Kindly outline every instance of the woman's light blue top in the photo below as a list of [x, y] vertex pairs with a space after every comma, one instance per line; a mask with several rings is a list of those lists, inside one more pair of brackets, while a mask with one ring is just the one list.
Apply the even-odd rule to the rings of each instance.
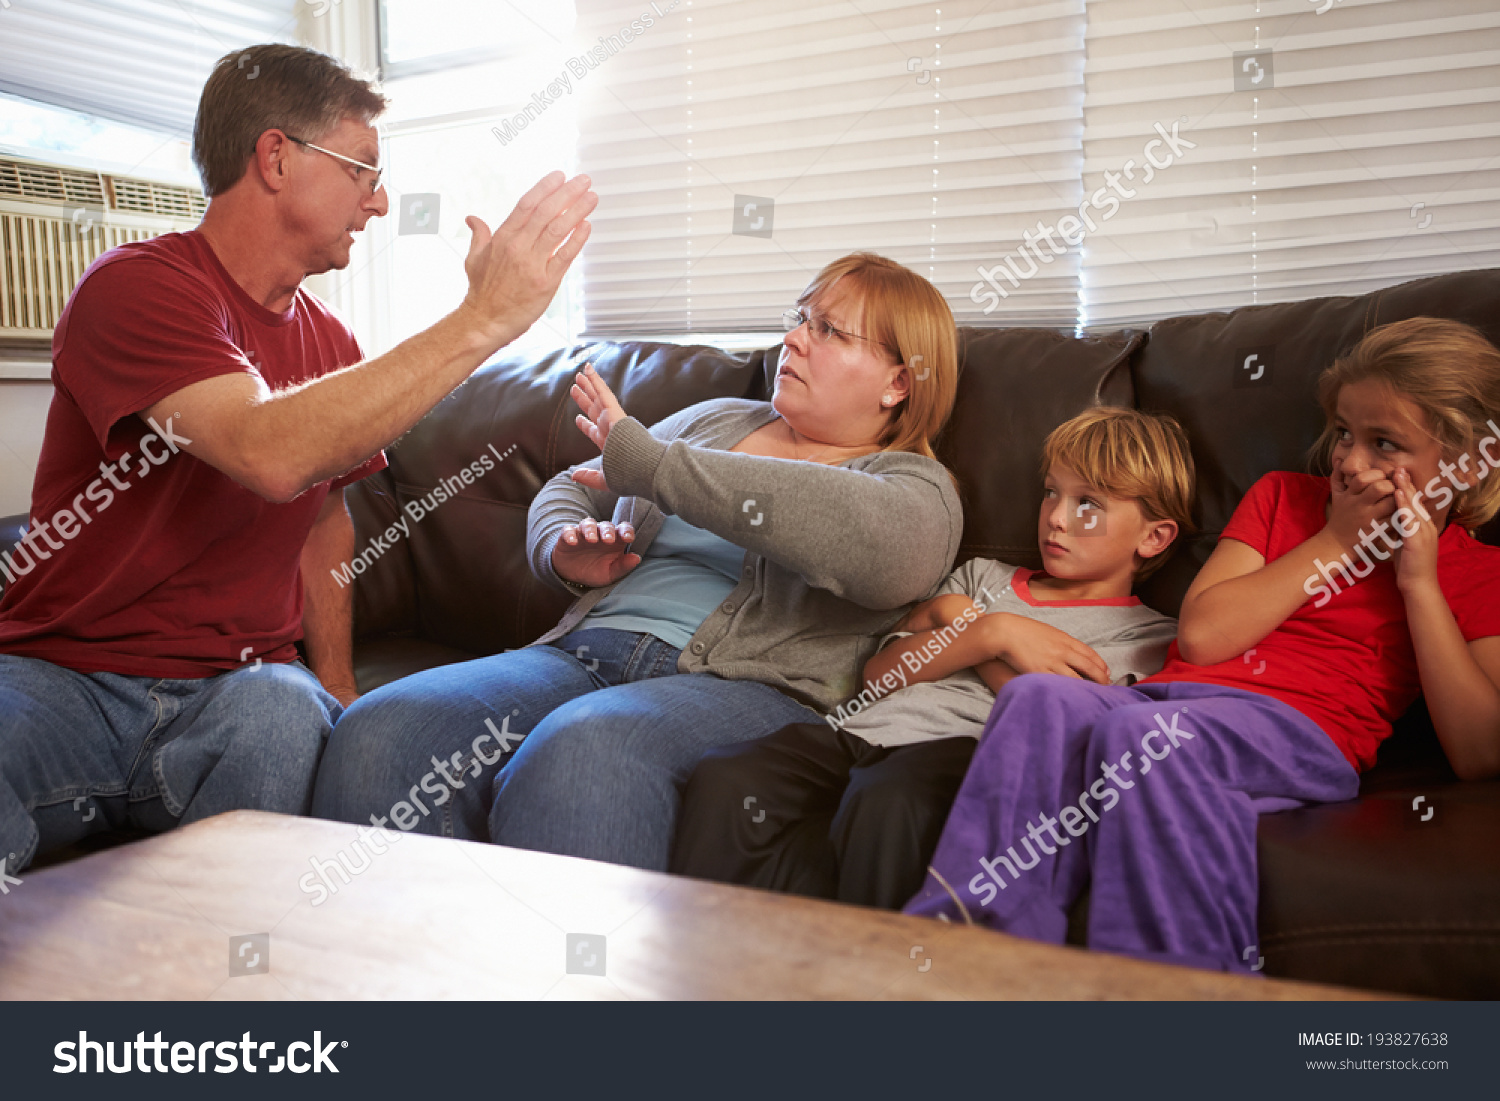
[[650, 634], [679, 649], [684, 649], [708, 615], [732, 592], [740, 580], [745, 550], [705, 530], [689, 524], [674, 515], [667, 517], [640, 564], [620, 581], [593, 608], [576, 629], [600, 627]]

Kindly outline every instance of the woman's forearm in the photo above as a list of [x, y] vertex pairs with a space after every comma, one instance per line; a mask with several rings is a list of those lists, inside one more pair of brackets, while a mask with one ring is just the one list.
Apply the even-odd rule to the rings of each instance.
[[605, 474], [613, 492], [645, 497], [685, 520], [800, 574], [808, 583], [870, 609], [891, 609], [925, 598], [943, 581], [957, 551], [962, 525], [962, 507], [946, 473], [930, 460], [900, 452], [883, 453], [885, 468], [879, 473], [692, 446], [680, 440], [665, 442], [628, 416], [611, 427], [603, 457]]

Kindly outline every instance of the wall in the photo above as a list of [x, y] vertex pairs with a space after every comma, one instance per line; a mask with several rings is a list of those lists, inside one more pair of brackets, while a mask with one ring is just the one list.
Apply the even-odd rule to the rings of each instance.
[[0, 518], [29, 512], [31, 489], [53, 389], [50, 382], [42, 381], [0, 379]]

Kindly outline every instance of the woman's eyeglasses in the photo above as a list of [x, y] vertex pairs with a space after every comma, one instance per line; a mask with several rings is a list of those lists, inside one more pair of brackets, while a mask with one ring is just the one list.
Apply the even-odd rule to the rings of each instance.
[[815, 343], [824, 344], [834, 335], [861, 340], [885, 349], [900, 358], [889, 346], [871, 338], [836, 328], [823, 317], [800, 307], [795, 307], [785, 311], [781, 317], [785, 331], [790, 332], [806, 323], [810, 337]]

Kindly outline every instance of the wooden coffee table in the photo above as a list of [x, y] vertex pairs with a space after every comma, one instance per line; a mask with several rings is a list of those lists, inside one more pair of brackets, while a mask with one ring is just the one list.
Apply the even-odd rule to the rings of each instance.
[[[351, 825], [251, 812], [237, 812], [21, 877], [0, 899], [0, 996], [9, 999], [1270, 999], [1363, 999], [1365, 992], [1156, 965], [895, 914], [501, 847], [407, 834], [375, 855]], [[340, 850], [358, 875], [334, 873]]]

